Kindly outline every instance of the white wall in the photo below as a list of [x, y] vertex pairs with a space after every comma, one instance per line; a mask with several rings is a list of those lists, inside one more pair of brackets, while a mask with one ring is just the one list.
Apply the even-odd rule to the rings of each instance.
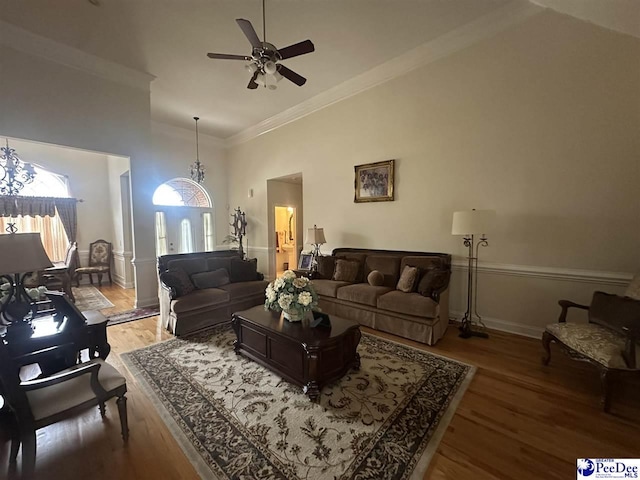
[[[548, 11], [497, 36], [230, 149], [229, 154], [229, 203], [245, 202], [244, 192], [253, 187], [254, 197], [247, 202], [247, 215], [254, 220], [254, 228], [247, 232], [254, 247], [268, 247], [266, 179], [303, 172], [305, 229], [315, 223], [323, 227], [328, 241], [325, 251], [342, 246], [448, 252], [454, 254], [451, 307], [455, 313], [464, 310], [465, 277], [463, 267], [466, 251], [460, 238], [450, 235], [453, 211], [485, 207], [498, 211], [499, 226], [490, 234], [490, 247], [482, 249], [479, 309], [496, 327], [533, 335], [558, 317], [557, 299], [568, 298], [588, 303], [593, 289], [622, 292], [622, 285], [640, 265], [640, 202], [636, 201], [640, 177], [640, 87], [640, 40]], [[353, 204], [353, 165], [396, 158], [396, 202]]]
[[131, 235], [132, 227], [130, 197], [130, 163], [128, 158], [111, 155], [107, 157], [109, 191], [111, 211], [111, 221], [114, 229], [113, 250], [114, 262], [112, 276], [114, 282], [124, 288], [130, 288], [134, 286], [134, 272], [131, 262], [133, 258]]

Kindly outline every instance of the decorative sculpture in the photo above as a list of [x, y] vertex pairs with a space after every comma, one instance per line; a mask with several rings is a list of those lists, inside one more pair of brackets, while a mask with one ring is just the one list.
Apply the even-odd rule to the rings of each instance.
[[230, 224], [233, 228], [233, 235], [236, 239], [239, 245], [238, 250], [239, 255], [243, 259], [245, 258], [245, 254], [242, 241], [243, 238], [246, 234], [246, 225], [247, 225], [245, 213], [240, 210], [240, 207], [237, 207], [232, 215], [231, 213], [232, 221]]

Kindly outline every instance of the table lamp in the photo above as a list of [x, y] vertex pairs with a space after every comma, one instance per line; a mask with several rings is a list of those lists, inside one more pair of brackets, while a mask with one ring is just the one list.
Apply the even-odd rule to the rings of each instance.
[[326, 243], [326, 239], [324, 233], [323, 228], [319, 228], [314, 224], [313, 228], [308, 228], [305, 241], [305, 244], [311, 244], [314, 248], [312, 252], [312, 270], [317, 270], [317, 259], [320, 255], [321, 257], [320, 246]]

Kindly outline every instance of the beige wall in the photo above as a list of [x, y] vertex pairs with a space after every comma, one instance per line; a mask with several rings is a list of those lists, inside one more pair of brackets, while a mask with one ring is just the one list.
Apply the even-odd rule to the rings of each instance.
[[[450, 235], [453, 211], [485, 207], [498, 211], [498, 225], [490, 236], [490, 246], [481, 250], [481, 262], [490, 267], [481, 273], [479, 310], [500, 328], [536, 335], [543, 325], [557, 318], [557, 300], [566, 296], [587, 303], [594, 288], [617, 292], [627, 275], [640, 267], [640, 204], [637, 200], [640, 171], [638, 156], [640, 149], [640, 41], [549, 11], [504, 33], [230, 149], [229, 154], [229, 203], [238, 203], [249, 187], [256, 193], [246, 209], [257, 225], [248, 234], [255, 247], [268, 247], [266, 179], [303, 172], [305, 229], [315, 223], [323, 227], [328, 241], [324, 251], [341, 246], [452, 252], [458, 266], [466, 253], [460, 238]], [[353, 165], [396, 158], [396, 202], [353, 204]], [[462, 311], [465, 288], [463, 267], [455, 267], [452, 283], [452, 311]]]

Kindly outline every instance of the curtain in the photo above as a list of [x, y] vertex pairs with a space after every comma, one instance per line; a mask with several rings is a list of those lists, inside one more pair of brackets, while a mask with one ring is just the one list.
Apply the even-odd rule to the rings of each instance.
[[74, 198], [55, 198], [55, 207], [62, 223], [70, 243], [76, 242], [77, 230], [77, 210], [76, 206], [77, 200]]
[[35, 217], [38, 216], [47, 216], [51, 217], [55, 216], [55, 204], [56, 198], [52, 197], [33, 197], [11, 196], [2, 196], [0, 199], [0, 217], [14, 217], [19, 215]]
[[0, 233], [5, 233], [8, 222], [15, 223], [20, 233], [27, 233], [34, 232], [40, 234], [44, 248], [51, 261], [64, 261], [67, 247], [69, 242], [61, 221], [58, 216], [38, 216], [34, 217], [26, 216], [19, 216], [12, 218], [6, 218], [0, 217]]

